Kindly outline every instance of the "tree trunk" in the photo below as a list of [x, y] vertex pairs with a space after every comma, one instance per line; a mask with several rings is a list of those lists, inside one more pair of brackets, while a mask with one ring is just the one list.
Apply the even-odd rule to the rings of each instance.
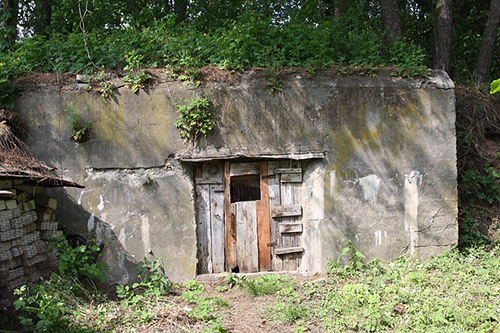
[[500, 23], [500, 0], [491, 0], [488, 16], [477, 57], [473, 75], [474, 82], [483, 82], [487, 81], [492, 61], [494, 55], [495, 47], [498, 35], [498, 30]]
[[187, 10], [188, 0], [175, 0], [174, 6], [174, 10], [176, 18], [176, 22], [178, 23], [182, 22], [186, 20], [186, 16]]
[[52, 0], [38, 0], [36, 3], [38, 17], [37, 20], [38, 21], [35, 27], [35, 34], [46, 35], [51, 23], [52, 11]]
[[13, 45], [17, 37], [18, 10], [18, 0], [4, 0], [3, 16], [3, 20], [2, 24], [5, 30], [6, 36], [6, 41], [8, 45]]
[[451, 68], [452, 37], [452, 6], [453, 0], [437, 0], [435, 12], [434, 29], [434, 46], [433, 69], [442, 69], [449, 73]]
[[380, 0], [380, 4], [384, 28], [388, 34], [389, 40], [394, 41], [400, 39], [402, 34], [401, 29], [401, 22], [400, 18], [398, 0]]

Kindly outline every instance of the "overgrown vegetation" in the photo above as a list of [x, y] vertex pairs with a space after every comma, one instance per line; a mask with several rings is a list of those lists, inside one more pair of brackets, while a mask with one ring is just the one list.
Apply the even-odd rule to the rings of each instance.
[[66, 113], [67, 119], [69, 121], [72, 130], [69, 136], [73, 141], [79, 143], [83, 143], [89, 140], [91, 132], [93, 127], [93, 123], [89, 121], [85, 121], [79, 112], [73, 107], [73, 106], [69, 105], [64, 108], [63, 112]]
[[206, 95], [205, 97], [197, 98], [191, 102], [187, 102], [183, 105], [179, 104], [175, 104], [179, 115], [175, 123], [175, 125], [179, 130], [180, 137], [186, 139], [196, 145], [200, 137], [206, 134], [214, 128], [215, 124], [214, 120], [212, 118], [211, 110], [213, 106], [211, 101]]

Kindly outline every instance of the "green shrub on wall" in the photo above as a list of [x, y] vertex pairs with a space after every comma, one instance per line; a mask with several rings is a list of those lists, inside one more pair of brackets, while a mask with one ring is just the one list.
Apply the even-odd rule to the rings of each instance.
[[215, 125], [211, 111], [213, 105], [209, 98], [205, 96], [205, 97], [195, 99], [195, 100], [188, 104], [181, 105], [179, 104], [175, 104], [179, 115], [174, 125], [179, 129], [181, 138], [186, 139], [192, 142], [196, 145], [201, 135], [204, 135], [213, 129]]

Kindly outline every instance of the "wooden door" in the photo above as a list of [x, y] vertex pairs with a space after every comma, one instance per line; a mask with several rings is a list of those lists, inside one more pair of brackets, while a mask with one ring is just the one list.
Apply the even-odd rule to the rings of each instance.
[[[235, 163], [226, 162], [225, 170], [226, 192], [225, 198], [226, 202], [226, 266], [227, 270], [233, 270], [237, 267], [240, 272], [247, 272], [266, 271], [271, 269], [270, 227], [269, 200], [267, 181], [267, 162]], [[241, 189], [232, 185], [240, 183], [244, 185]], [[245, 182], [252, 185], [245, 189]]]
[[198, 263], [198, 273], [201, 274], [223, 272], [225, 269], [224, 265], [225, 261], [224, 256], [224, 196], [223, 171], [221, 162], [207, 162], [195, 166], [196, 207], [197, 212], [196, 216], [197, 222], [197, 239], [198, 247], [197, 251]]
[[301, 237], [303, 229], [302, 221], [302, 211], [300, 190], [302, 181], [302, 171], [300, 161], [274, 161], [268, 163], [268, 183], [271, 221], [272, 269], [276, 271], [287, 270], [297, 270], [300, 264], [304, 249], [301, 245]]
[[[234, 270], [237, 266], [241, 272], [296, 270], [300, 264], [303, 251], [301, 245], [302, 223], [302, 210], [300, 192], [302, 173], [300, 162], [294, 161], [273, 161], [269, 162], [235, 163], [231, 162], [206, 162], [195, 167], [198, 250], [198, 273], [215, 273]], [[254, 197], [255, 191], [250, 194], [250, 198], [230, 187], [239, 182], [253, 182], [259, 186], [258, 197]]]

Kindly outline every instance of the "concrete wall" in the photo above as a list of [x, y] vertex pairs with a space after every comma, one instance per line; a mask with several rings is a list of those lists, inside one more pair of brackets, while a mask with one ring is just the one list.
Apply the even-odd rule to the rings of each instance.
[[[325, 152], [325, 159], [303, 161], [304, 232], [302, 237], [305, 251], [300, 270], [307, 273], [325, 270], [328, 259], [337, 257], [346, 240], [351, 239], [359, 249], [369, 256], [389, 260], [405, 254], [415, 254], [425, 258], [457, 243], [457, 206], [454, 92], [453, 84], [445, 74], [436, 71], [428, 79], [400, 80], [381, 73], [375, 77], [338, 77], [327, 71], [320, 71], [312, 78], [293, 73], [283, 81], [283, 92], [272, 95], [262, 73], [250, 72], [243, 75], [239, 83], [207, 82], [196, 88], [159, 78], [154, 86], [136, 94], [121, 86], [111, 99], [105, 99], [75, 83], [61, 87], [26, 85], [17, 102], [17, 110], [27, 122], [30, 137], [27, 141], [36, 157], [58, 168], [58, 175], [85, 185], [85, 189], [51, 190], [59, 201], [58, 219], [77, 231], [93, 235], [105, 244], [104, 258], [111, 267], [109, 280], [123, 282], [131, 281], [134, 264], [152, 253], [163, 258], [169, 276], [175, 281], [193, 278], [196, 273], [196, 233], [192, 166], [180, 158], [214, 158]], [[207, 93], [214, 105], [215, 129], [195, 147], [181, 140], [174, 125], [177, 116], [174, 104], [193, 99]], [[76, 144], [69, 139], [70, 126], [62, 109], [71, 104], [84, 118], [94, 123], [93, 137], [88, 143]], [[153, 180], [151, 185], [142, 185], [148, 172]], [[118, 79], [114, 85], [123, 85]]]

